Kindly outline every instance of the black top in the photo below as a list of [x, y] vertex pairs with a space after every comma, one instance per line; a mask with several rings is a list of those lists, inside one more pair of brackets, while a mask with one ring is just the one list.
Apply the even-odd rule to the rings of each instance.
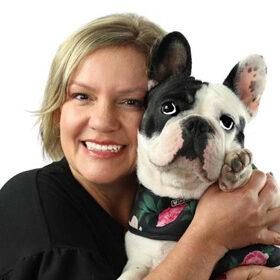
[[74, 178], [65, 159], [42, 168], [21, 173], [8, 181], [0, 191], [0, 280], [28, 280], [32, 279], [49, 280], [76, 280], [115, 279], [119, 276], [126, 261], [124, 245], [124, 227], [115, 221], [86, 191]]

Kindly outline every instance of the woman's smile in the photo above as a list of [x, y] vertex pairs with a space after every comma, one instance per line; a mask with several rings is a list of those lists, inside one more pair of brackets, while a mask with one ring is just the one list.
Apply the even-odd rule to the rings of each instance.
[[85, 140], [87, 141], [82, 141], [82, 143], [87, 150], [88, 155], [95, 158], [102, 159], [110, 159], [113, 157], [117, 157], [121, 155], [126, 145], [121, 145], [116, 143], [112, 141], [99, 141]]

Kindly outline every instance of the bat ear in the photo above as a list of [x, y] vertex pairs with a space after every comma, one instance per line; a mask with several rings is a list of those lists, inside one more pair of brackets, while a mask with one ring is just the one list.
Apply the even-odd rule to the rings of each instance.
[[150, 79], [157, 82], [154, 83], [161, 82], [170, 76], [175, 74], [184, 73], [189, 77], [191, 73], [192, 62], [191, 57], [191, 50], [188, 42], [186, 38], [179, 32], [174, 31], [166, 35], [155, 49], [152, 59], [151, 64]]
[[255, 116], [258, 110], [260, 100], [264, 90], [266, 81], [267, 67], [264, 60], [262, 56], [258, 55], [251, 55], [246, 58], [238, 63], [231, 71], [225, 80], [224, 85], [230, 88], [240, 99], [244, 104], [251, 117]]

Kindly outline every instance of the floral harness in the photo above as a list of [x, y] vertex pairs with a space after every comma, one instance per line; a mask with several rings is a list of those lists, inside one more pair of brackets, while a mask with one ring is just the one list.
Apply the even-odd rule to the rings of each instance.
[[[134, 205], [133, 211], [129, 223], [129, 231], [135, 234], [152, 239], [174, 241], [178, 241], [192, 221], [198, 201], [194, 199], [174, 199], [167, 197], [162, 197], [158, 196], [140, 184]], [[214, 270], [212, 277], [222, 274], [230, 269], [240, 265], [264, 265], [270, 267], [275, 267], [280, 265], [280, 250], [277, 246], [256, 244], [239, 249], [229, 251], [217, 264]]]

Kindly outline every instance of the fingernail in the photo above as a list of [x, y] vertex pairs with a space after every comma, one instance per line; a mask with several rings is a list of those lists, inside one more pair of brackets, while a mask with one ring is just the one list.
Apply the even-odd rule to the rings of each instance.
[[265, 174], [268, 176], [273, 177], [274, 176], [272, 172], [270, 172]]

